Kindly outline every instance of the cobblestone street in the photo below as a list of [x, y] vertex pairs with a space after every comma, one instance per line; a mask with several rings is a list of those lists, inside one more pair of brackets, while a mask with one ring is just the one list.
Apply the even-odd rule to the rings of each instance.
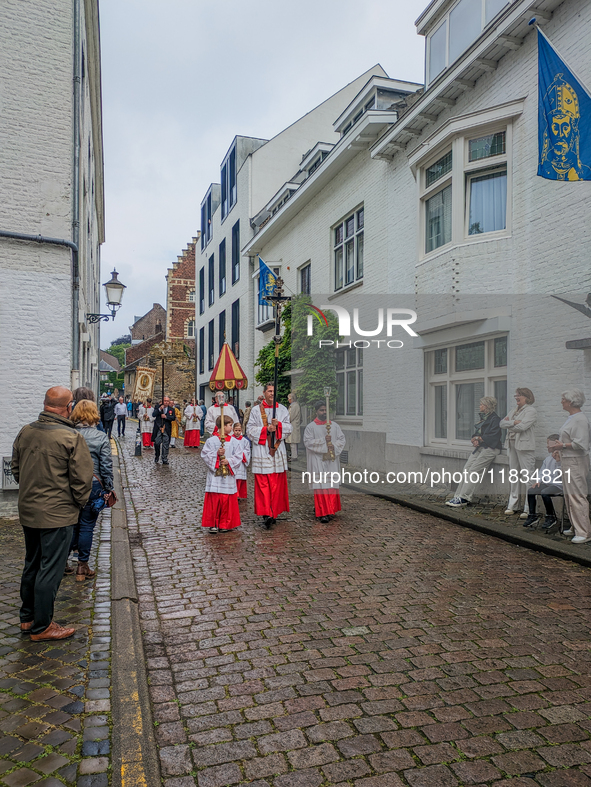
[[172, 449], [170, 467], [155, 466], [150, 452], [134, 458], [131, 433], [124, 445], [124, 485], [154, 717], [163, 777], [168, 787], [220, 787], [237, 784], [280, 787], [319, 787], [325, 785], [440, 787], [480, 784], [556, 787], [591, 785], [590, 571], [585, 567], [545, 556], [372, 497], [344, 495], [344, 512], [326, 527], [314, 522], [310, 498], [292, 493], [292, 512], [283, 515], [271, 532], [263, 530], [252, 512], [252, 500], [242, 504], [242, 528], [214, 537], [199, 528], [205, 471], [196, 449]]

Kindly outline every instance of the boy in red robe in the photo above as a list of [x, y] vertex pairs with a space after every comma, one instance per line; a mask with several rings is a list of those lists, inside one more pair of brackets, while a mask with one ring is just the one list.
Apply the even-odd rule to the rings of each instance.
[[238, 494], [238, 500], [247, 499], [247, 468], [250, 462], [251, 450], [250, 441], [243, 436], [240, 423], [234, 423], [233, 428], [233, 438], [239, 442], [242, 447], [243, 455], [241, 464], [236, 473], [236, 478]]
[[[232, 434], [233, 417], [225, 415], [224, 420], [224, 431], [226, 438], [224, 445], [218, 436], [212, 436], [205, 443], [201, 455], [208, 468], [202, 517], [202, 526], [209, 529], [211, 533], [216, 533], [220, 530], [228, 530], [236, 528], [241, 524], [237, 498], [236, 473], [242, 461], [243, 452], [239, 443], [231, 438]], [[227, 475], [216, 475], [216, 470], [225, 466], [228, 471]], [[221, 430], [221, 415], [216, 418], [217, 429]]]

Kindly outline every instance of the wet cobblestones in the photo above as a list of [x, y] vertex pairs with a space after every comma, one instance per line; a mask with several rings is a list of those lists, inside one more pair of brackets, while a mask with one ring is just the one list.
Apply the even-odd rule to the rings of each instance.
[[110, 757], [110, 513], [106, 512], [97, 526], [91, 563], [97, 563], [97, 580], [77, 584], [73, 575], [64, 577], [57, 597], [55, 620], [76, 626], [76, 634], [70, 639], [51, 643], [33, 642], [20, 632], [18, 611], [20, 606], [19, 589], [24, 553], [22, 530], [16, 521], [0, 520], [0, 783], [9, 787], [58, 787], [65, 784], [80, 787], [107, 787]]
[[124, 445], [128, 514], [154, 718], [165, 787], [222, 787], [235, 784], [262, 787], [398, 787], [437, 787], [486, 784], [501, 787], [562, 787], [591, 785], [590, 570], [580, 566], [545, 556], [372, 497], [346, 495], [342, 514], [325, 527], [313, 520], [311, 499], [293, 494], [291, 514], [284, 514], [272, 531], [264, 531], [252, 513], [252, 500], [242, 505], [243, 523], [239, 530], [215, 536], [201, 532], [200, 519], [205, 472], [197, 451], [179, 447], [171, 451], [170, 467], [155, 466], [149, 452], [135, 459], [131, 437]]

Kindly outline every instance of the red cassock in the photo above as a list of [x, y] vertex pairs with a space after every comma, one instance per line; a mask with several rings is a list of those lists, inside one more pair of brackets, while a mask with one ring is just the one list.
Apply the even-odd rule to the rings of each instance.
[[204, 502], [202, 517], [202, 527], [213, 527], [217, 525], [220, 530], [230, 530], [240, 526], [241, 522], [240, 517], [237, 494], [224, 494], [212, 492], [206, 492]]
[[247, 499], [247, 479], [236, 479], [238, 499]]
[[200, 447], [200, 429], [192, 429], [190, 430], [185, 430], [184, 441], [184, 447]]
[[314, 490], [314, 495], [315, 513], [316, 517], [321, 517], [333, 515], [340, 511], [341, 511], [341, 504], [340, 493], [338, 489], [323, 489], [319, 490]]
[[150, 432], [143, 432], [142, 435], [142, 442], [144, 447], [151, 447], [153, 446], [152, 437], [152, 433]]
[[280, 473], [263, 474], [261, 473], [254, 474], [255, 483], [254, 500], [254, 506], [255, 514], [259, 516], [268, 516], [276, 518], [284, 511], [289, 512], [289, 499], [287, 477], [286, 472]]

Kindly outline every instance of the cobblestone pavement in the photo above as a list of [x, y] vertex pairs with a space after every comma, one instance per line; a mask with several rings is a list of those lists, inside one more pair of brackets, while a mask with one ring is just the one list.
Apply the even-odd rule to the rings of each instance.
[[91, 564], [97, 563], [97, 580], [76, 584], [74, 576], [64, 577], [57, 598], [55, 618], [59, 623], [74, 624], [77, 630], [73, 638], [55, 643], [35, 643], [20, 633], [18, 610], [20, 606], [19, 589], [24, 553], [22, 530], [17, 521], [0, 520], [0, 784], [10, 787], [58, 787], [65, 784], [81, 787], [107, 787], [110, 756], [110, 512], [105, 512], [96, 530]]
[[325, 527], [313, 521], [310, 498], [292, 494], [292, 510], [269, 532], [262, 530], [248, 501], [240, 529], [216, 536], [201, 532], [200, 518], [205, 472], [196, 449], [173, 448], [169, 467], [155, 466], [150, 451], [135, 459], [131, 434], [125, 441], [127, 504], [156, 732], [165, 787], [221, 787], [238, 784], [254, 787], [316, 787], [331, 785], [365, 787], [452, 787], [456, 785], [494, 785], [506, 787], [580, 787], [591, 784], [590, 570], [584, 567], [536, 553], [374, 497], [344, 495], [344, 512]]

